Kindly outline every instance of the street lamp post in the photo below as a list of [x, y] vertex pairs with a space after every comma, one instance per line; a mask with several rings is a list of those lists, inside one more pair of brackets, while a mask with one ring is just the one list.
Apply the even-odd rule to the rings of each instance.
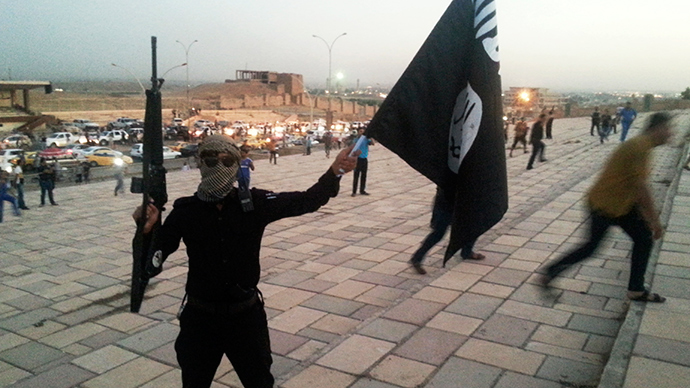
[[327, 82], [327, 89], [330, 93], [331, 84], [331, 80], [332, 74], [331, 75], [332, 63], [332, 50], [333, 46], [338, 39], [343, 36], [347, 35], [347, 33], [342, 33], [333, 40], [330, 44], [323, 38], [314, 34], [313, 37], [320, 39], [325, 43], [328, 49], [329, 55], [329, 66]]
[[[185, 63], [188, 64], [189, 62], [189, 52], [191, 48], [194, 43], [198, 42], [198, 40], [195, 40], [192, 42], [187, 46], [186, 46], [181, 42], [178, 40], [175, 41], [180, 44], [183, 48], [185, 51]], [[190, 104], [189, 95], [189, 67], [187, 64], [186, 73], [186, 96], [187, 108], [188, 110]]]
[[130, 74], [138, 83], [141, 88], [142, 92], [142, 94], [145, 94], [146, 89], [145, 88], [139, 79], [128, 69], [124, 67], [118, 65], [114, 63], [110, 63], [112, 64], [110, 65], [124, 70]]

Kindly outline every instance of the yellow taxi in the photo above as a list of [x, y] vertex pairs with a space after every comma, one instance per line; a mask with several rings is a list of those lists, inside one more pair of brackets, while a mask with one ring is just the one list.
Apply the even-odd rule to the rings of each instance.
[[190, 143], [182, 141], [178, 141], [173, 144], [174, 145], [169, 146], [170, 149], [174, 151], [178, 151], [179, 152], [181, 148], [182, 148], [188, 144], [190, 144]]
[[119, 165], [126, 164], [132, 164], [133, 162], [132, 158], [128, 156], [124, 155], [118, 155], [111, 151], [101, 150], [89, 155], [84, 156], [88, 161], [88, 162], [92, 167], [103, 166]]

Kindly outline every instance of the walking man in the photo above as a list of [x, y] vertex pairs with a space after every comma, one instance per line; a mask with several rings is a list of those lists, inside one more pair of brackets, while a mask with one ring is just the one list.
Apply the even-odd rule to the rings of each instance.
[[600, 114], [598, 110], [600, 108], [596, 107], [595, 108], [595, 109], [591, 116], [591, 122], [590, 135], [594, 137], [594, 129], [596, 126], [597, 130], [597, 133], [599, 133], [600, 127]]
[[637, 116], [637, 112], [632, 108], [632, 104], [629, 102], [627, 102], [625, 107], [621, 110], [620, 114], [621, 130], [621, 134], [620, 141], [623, 142], [625, 141], [629, 130], [633, 122]]
[[[358, 185], [359, 184], [360, 195], [370, 195], [366, 190], [366, 183], [368, 167], [368, 153], [369, 145], [374, 145], [373, 139], [367, 139], [360, 148], [361, 152], [357, 160], [357, 166], [354, 171], [353, 187], [351, 196], [356, 196]], [[357, 137], [353, 139], [352, 144], [356, 144], [359, 138], [364, 135], [365, 128], [359, 128]]]
[[17, 194], [18, 205], [20, 209], [25, 210], [30, 210], [26, 205], [24, 198], [24, 185], [25, 181], [24, 179], [23, 170], [25, 163], [25, 159], [21, 158], [18, 162], [13, 171], [14, 176], [13, 181], [13, 185], [16, 190]]
[[642, 134], [620, 145], [611, 156], [598, 179], [587, 195], [590, 215], [590, 228], [588, 241], [559, 260], [546, 266], [546, 272], [541, 281], [543, 286], [548, 287], [553, 279], [567, 269], [591, 256], [600, 244], [610, 226], [619, 225], [633, 240], [630, 274], [627, 297], [632, 300], [647, 302], [664, 302], [665, 298], [646, 289], [644, 283], [644, 277], [654, 240], [661, 238], [664, 232], [648, 183], [651, 153], [654, 147], [667, 143], [671, 135], [669, 124], [672, 116], [662, 111], [651, 116]]
[[533, 149], [527, 166], [527, 170], [531, 170], [533, 168], [533, 164], [537, 156], [539, 156], [539, 162], [545, 162], [546, 160], [544, 156], [545, 145], [542, 140], [544, 135], [544, 124], [546, 120], [546, 114], [542, 113], [532, 127], [530, 137], [530, 144], [532, 144]]
[[[452, 222], [453, 203], [454, 201], [453, 194], [449, 195], [441, 188], [437, 187], [433, 205], [432, 216], [430, 224], [432, 230], [427, 236], [419, 248], [410, 259], [410, 263], [417, 273], [423, 275], [427, 273], [422, 264], [428, 251], [442, 239]], [[462, 259], [481, 260], [486, 256], [473, 252], [475, 241], [461, 248], [461, 255]]]
[[39, 206], [42, 207], [45, 205], [45, 197], [47, 192], [51, 205], [55, 206], [59, 205], [55, 201], [53, 195], [53, 191], [55, 184], [55, 176], [56, 174], [53, 166], [49, 166], [45, 158], [41, 158], [40, 165], [37, 170], [38, 175], [39, 179], [39, 183], [41, 190], [41, 202]]

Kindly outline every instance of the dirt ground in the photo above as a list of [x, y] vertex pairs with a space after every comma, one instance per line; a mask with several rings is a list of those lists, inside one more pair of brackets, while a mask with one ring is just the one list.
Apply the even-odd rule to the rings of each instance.
[[[247, 122], [269, 122], [284, 121], [287, 116], [275, 112], [271, 110], [221, 110], [223, 111], [204, 112], [200, 115], [193, 118], [195, 120], [205, 119], [211, 121], [220, 121], [224, 120], [232, 122], [239, 120]], [[71, 111], [43, 112], [43, 114], [52, 115], [61, 120], [66, 121], [71, 121], [75, 119], [88, 119], [102, 126], [103, 126], [119, 117], [127, 117], [139, 119], [144, 119], [144, 109], [139, 110], [111, 110], [89, 111]], [[172, 109], [163, 109], [163, 123], [170, 123], [173, 117], [172, 113]]]

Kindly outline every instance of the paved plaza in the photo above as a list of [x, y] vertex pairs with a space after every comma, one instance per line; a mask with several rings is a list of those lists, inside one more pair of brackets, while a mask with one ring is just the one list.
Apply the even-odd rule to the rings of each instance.
[[[589, 134], [589, 118], [555, 120], [553, 140], [547, 140], [546, 161], [526, 171], [528, 155], [518, 151], [508, 161], [510, 207], [503, 220], [478, 240], [476, 249], [487, 256], [483, 261], [461, 261], [456, 257], [440, 267], [447, 237], [431, 251], [425, 263], [428, 275], [417, 275], [407, 262], [428, 232], [434, 185], [381, 145], [370, 148], [367, 196], [350, 197], [352, 174], [342, 178], [340, 195], [315, 213], [276, 222], [268, 226], [261, 246], [262, 289], [269, 319], [277, 388], [432, 388], [684, 387], [690, 385], [690, 172], [677, 168], [685, 150], [676, 143], [655, 149], [652, 185], [667, 233], [654, 249], [647, 281], [669, 301], [658, 306], [625, 301], [631, 242], [619, 228], [612, 229], [594, 256], [556, 280], [557, 297], [546, 299], [535, 284], [538, 269], [582, 241], [586, 230], [583, 196], [610, 152], [619, 144], [615, 137], [603, 145]], [[178, 332], [177, 312], [184, 294], [187, 266], [184, 245], [166, 261], [163, 273], [151, 281], [140, 314], [129, 313], [129, 286], [131, 267], [132, 211], [141, 201], [140, 194], [113, 196], [114, 180], [59, 188], [54, 191], [59, 206], [38, 207], [39, 192], [25, 194], [30, 210], [15, 218], [5, 205], [4, 223], [0, 224], [0, 387], [156, 388], [182, 387], [173, 345]], [[279, 191], [307, 189], [332, 162], [319, 150], [310, 156], [294, 155], [279, 158], [277, 166], [259, 159], [252, 175], [252, 186]], [[169, 209], [175, 198], [193, 193], [199, 181], [199, 171], [173, 171], [168, 174]], [[225, 358], [218, 370], [213, 387], [242, 387]], [[685, 112], [676, 120], [685, 131], [690, 123], [690, 113]], [[643, 119], [633, 125], [632, 135], [638, 134]]]

